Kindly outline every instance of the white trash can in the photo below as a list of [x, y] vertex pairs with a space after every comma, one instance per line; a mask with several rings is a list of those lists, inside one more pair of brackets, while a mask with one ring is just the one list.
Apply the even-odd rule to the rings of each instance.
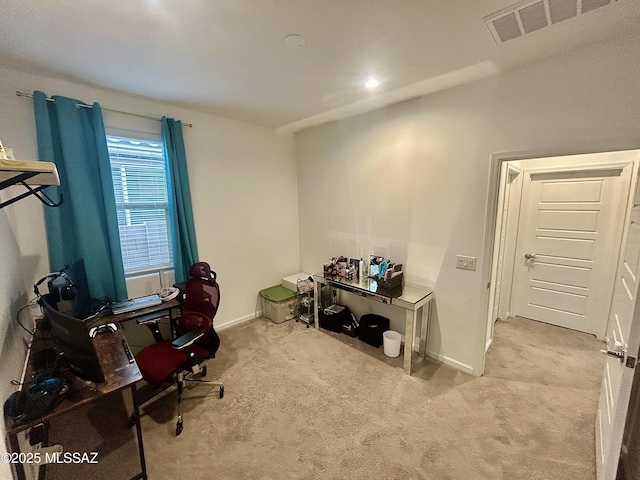
[[383, 333], [383, 338], [384, 354], [389, 357], [398, 357], [400, 353], [401, 339], [401, 335], [397, 332], [389, 330]]

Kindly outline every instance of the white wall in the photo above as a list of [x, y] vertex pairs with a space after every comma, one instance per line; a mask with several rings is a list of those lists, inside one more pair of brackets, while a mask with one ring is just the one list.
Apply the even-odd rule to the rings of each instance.
[[[30, 265], [30, 259], [21, 251], [16, 238], [14, 219], [10, 219], [4, 209], [0, 211], [0, 277], [0, 340], [0, 386], [0, 399], [2, 403], [17, 389], [9, 381], [14, 380], [20, 381], [28, 335], [20, 327], [16, 320], [19, 308], [27, 304], [32, 295], [26, 287], [23, 265]], [[24, 309], [20, 315], [20, 319], [27, 328], [31, 328], [32, 322], [29, 309]], [[0, 462], [0, 478], [11, 478], [11, 471], [7, 463]], [[4, 420], [0, 424], [0, 435], [5, 438]], [[6, 452], [5, 443], [1, 441], [0, 448], [0, 453]]]
[[[521, 151], [559, 154], [637, 148], [640, 144], [640, 38], [636, 37], [588, 48], [450, 90], [406, 102], [360, 116], [299, 132], [297, 139], [301, 270], [317, 272], [328, 258], [335, 255], [360, 256], [376, 252], [406, 265], [407, 282], [436, 287], [435, 306], [429, 349], [432, 355], [463, 370], [481, 374], [486, 317], [488, 258], [483, 259], [490, 159], [492, 153]], [[476, 272], [455, 269], [456, 254], [479, 257]], [[391, 318], [397, 326], [403, 323], [398, 318]]]

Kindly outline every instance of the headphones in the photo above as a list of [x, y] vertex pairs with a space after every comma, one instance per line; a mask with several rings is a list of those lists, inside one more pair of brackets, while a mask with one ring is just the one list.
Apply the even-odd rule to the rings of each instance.
[[56, 302], [62, 300], [70, 301], [74, 299], [77, 293], [77, 289], [70, 278], [64, 273], [64, 269], [69, 268], [66, 266], [61, 271], [49, 274], [39, 280], [34, 286], [34, 292], [39, 300], [42, 296], [39, 291], [39, 286], [48, 279], [49, 293], [53, 296], [52, 300]]
[[180, 291], [179, 289], [171, 287], [162, 287], [157, 292], [163, 302], [169, 301], [175, 298], [179, 295]]

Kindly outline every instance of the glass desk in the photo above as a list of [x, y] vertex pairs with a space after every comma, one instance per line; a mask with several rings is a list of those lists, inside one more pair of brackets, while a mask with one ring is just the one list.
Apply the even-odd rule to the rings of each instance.
[[426, 345], [431, 315], [431, 303], [434, 298], [433, 290], [421, 287], [406, 286], [389, 289], [380, 288], [377, 282], [373, 279], [366, 278], [361, 283], [357, 280], [348, 280], [342, 277], [327, 277], [315, 274], [313, 278], [314, 282], [314, 304], [315, 326], [319, 329], [318, 314], [321, 286], [326, 285], [336, 289], [349, 292], [371, 300], [399, 307], [405, 310], [405, 343], [403, 363], [404, 374], [411, 375], [415, 339], [418, 323], [420, 321], [420, 341], [417, 351], [420, 356], [426, 357]]

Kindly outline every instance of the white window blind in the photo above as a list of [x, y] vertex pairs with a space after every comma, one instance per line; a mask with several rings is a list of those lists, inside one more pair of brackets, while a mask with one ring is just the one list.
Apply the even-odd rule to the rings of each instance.
[[161, 143], [109, 135], [107, 137], [116, 202], [121, 248], [125, 272], [128, 275], [139, 273], [173, 268], [172, 245], [169, 216], [165, 161]]

